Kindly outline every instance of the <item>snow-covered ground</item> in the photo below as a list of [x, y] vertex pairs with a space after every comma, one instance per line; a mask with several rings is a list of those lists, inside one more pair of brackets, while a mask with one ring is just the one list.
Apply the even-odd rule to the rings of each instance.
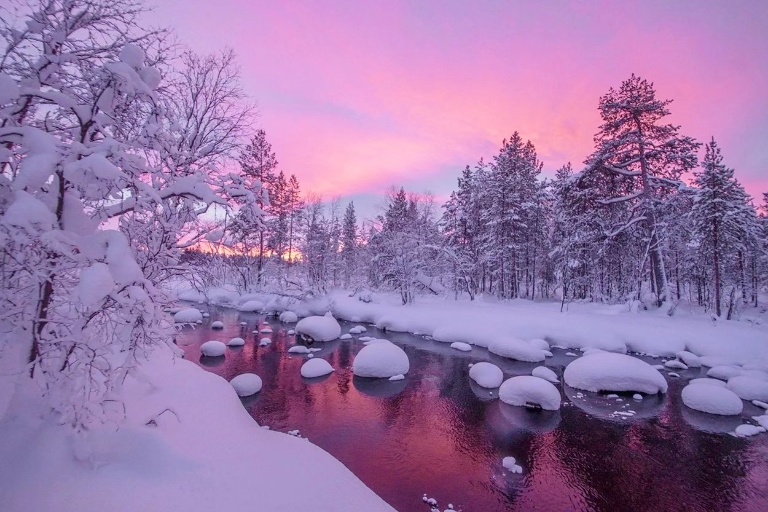
[[[120, 426], [108, 424], [78, 437], [44, 410], [32, 390], [18, 389], [0, 422], [0, 509], [6, 512], [56, 511], [60, 512], [145, 511], [179, 512], [242, 511], [389, 511], [393, 510], [338, 461], [305, 439], [263, 429], [249, 416], [229, 382], [180, 358], [157, 352], [142, 368], [141, 379], [128, 378], [124, 391], [125, 420]], [[6, 374], [1, 383], [7, 399], [10, 381]]]

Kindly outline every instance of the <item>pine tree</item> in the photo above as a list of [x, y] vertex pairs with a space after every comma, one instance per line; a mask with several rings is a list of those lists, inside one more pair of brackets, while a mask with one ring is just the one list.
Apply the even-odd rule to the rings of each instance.
[[679, 135], [679, 126], [660, 123], [669, 113], [667, 107], [672, 100], [657, 100], [653, 84], [633, 74], [618, 90], [611, 89], [600, 99], [599, 108], [603, 123], [595, 137], [596, 150], [586, 161], [585, 177], [592, 177], [603, 194], [600, 203], [607, 209], [612, 209], [617, 221], [609, 233], [610, 238], [625, 232], [641, 237], [646, 244], [650, 259], [651, 282], [660, 304], [669, 299], [669, 291], [664, 252], [664, 228], [667, 200], [681, 185], [679, 176], [695, 167], [697, 162], [695, 151], [699, 145], [693, 139]]
[[350, 201], [346, 208], [343, 221], [342, 234], [342, 258], [344, 262], [345, 280], [345, 286], [349, 287], [353, 279], [357, 272], [357, 220], [353, 201]]

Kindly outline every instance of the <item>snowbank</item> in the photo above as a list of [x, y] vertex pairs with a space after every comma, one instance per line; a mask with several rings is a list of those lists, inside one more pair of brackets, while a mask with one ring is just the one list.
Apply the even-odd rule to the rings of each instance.
[[526, 362], [540, 362], [545, 360], [546, 356], [546, 352], [520, 339], [512, 337], [502, 337], [490, 343], [488, 350], [492, 353], [504, 357]]
[[[248, 414], [229, 382], [184, 360], [157, 354], [141, 366], [141, 381], [129, 376], [124, 383], [125, 420], [118, 430], [111, 423], [77, 437], [48, 414], [43, 414], [43, 406], [25, 396], [0, 421], [0, 507], [5, 512], [53, 511], [62, 512], [132, 512], [143, 511], [226, 512], [332, 510], [338, 512], [393, 512], [392, 508], [371, 491], [341, 463], [309, 441], [261, 428]], [[313, 477], [297, 479], [309, 467]]]
[[256, 300], [249, 300], [240, 305], [237, 309], [243, 312], [258, 312], [262, 311], [264, 307], [264, 303], [260, 301]]
[[740, 415], [743, 409], [743, 404], [741, 399], [733, 392], [725, 388], [717, 386], [699, 384], [689, 385], [682, 389], [682, 401], [688, 407], [695, 410], [711, 414], [722, 415]]
[[396, 375], [409, 373], [410, 365], [409, 360], [406, 354], [401, 348], [386, 340], [378, 340], [378, 342], [367, 345], [360, 350], [353, 361], [352, 369], [354, 374], [359, 377], [388, 378]]
[[623, 354], [607, 353], [595, 353], [575, 360], [567, 366], [563, 374], [565, 383], [574, 388], [595, 392], [604, 391], [626, 392], [632, 391], [650, 394], [660, 393], [666, 393], [668, 387], [665, 378], [649, 364], [637, 358]]
[[235, 390], [238, 396], [244, 397], [252, 395], [262, 390], [262, 380], [258, 375], [251, 373], [244, 373], [233, 378], [230, 383]]
[[560, 392], [554, 385], [540, 378], [531, 376], [517, 376], [507, 380], [499, 387], [499, 397], [502, 402], [511, 405], [519, 406], [536, 405], [546, 410], [559, 410], [561, 401]]
[[310, 359], [303, 364], [300, 371], [303, 378], [314, 378], [326, 375], [334, 371], [333, 367], [326, 360], [319, 358], [314, 359]]
[[471, 367], [469, 373], [470, 378], [476, 382], [480, 386], [484, 388], [495, 388], [500, 386], [503, 381], [503, 371], [497, 366], [488, 362], [478, 362]]
[[337, 339], [341, 334], [341, 327], [334, 317], [329, 312], [322, 316], [311, 316], [304, 318], [298, 322], [295, 329], [296, 333], [308, 337], [317, 342], [325, 342]]

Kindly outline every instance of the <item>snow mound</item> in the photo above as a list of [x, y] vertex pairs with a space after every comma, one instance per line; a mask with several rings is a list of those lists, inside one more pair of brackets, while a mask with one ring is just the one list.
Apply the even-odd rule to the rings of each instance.
[[451, 348], [461, 351], [467, 352], [472, 350], [472, 346], [470, 344], [462, 342], [455, 342], [450, 345]]
[[646, 362], [629, 355], [605, 352], [588, 355], [575, 360], [567, 366], [564, 372], [564, 380], [566, 384], [574, 388], [595, 392], [604, 391], [626, 392], [633, 391], [649, 394], [666, 393], [668, 385], [661, 373]]
[[271, 344], [272, 342], [273, 341], [269, 338], [261, 338], [259, 342], [259, 346], [267, 346]]
[[310, 353], [310, 351], [308, 347], [301, 345], [296, 345], [288, 349], [288, 353], [297, 354], [306, 354]]
[[243, 338], [235, 337], [237, 338], [233, 338], [226, 344], [231, 347], [236, 346], [242, 346], [245, 344], [245, 340]]
[[533, 346], [526, 342], [517, 338], [511, 337], [507, 337], [494, 340], [487, 349], [492, 353], [504, 357], [526, 362], [540, 362], [545, 360], [546, 356], [545, 351]]
[[536, 405], [546, 410], [559, 410], [561, 401], [560, 392], [554, 385], [540, 378], [531, 376], [517, 376], [507, 380], [499, 387], [499, 397], [501, 401], [510, 405], [521, 406]]
[[717, 379], [709, 378], [694, 378], [688, 382], [688, 385], [700, 385], [715, 386], [725, 388], [726, 386], [726, 382]]
[[401, 348], [386, 340], [382, 340], [379, 342], [370, 344], [362, 348], [355, 358], [352, 367], [354, 375], [361, 377], [388, 378], [400, 374], [407, 374], [410, 368], [410, 364], [407, 355]]
[[400, 381], [405, 379], [405, 375], [401, 374], [398, 374], [393, 376], [388, 379], [390, 381]]
[[677, 360], [669, 360], [664, 363], [664, 366], [669, 369], [687, 370], [688, 366], [682, 362]]
[[732, 378], [741, 375], [741, 369], [738, 367], [730, 365], [720, 365], [710, 368], [707, 372], [707, 376], [710, 377], [727, 381]]
[[522, 467], [516, 463], [516, 459], [513, 457], [504, 457], [502, 463], [503, 467], [512, 473], [522, 473]]
[[740, 415], [743, 409], [743, 404], [740, 398], [733, 392], [723, 387], [704, 384], [688, 384], [682, 391], [682, 399], [684, 404], [688, 407], [695, 410], [711, 414], [724, 415]]
[[352, 339], [352, 335], [348, 333], [340, 336], [341, 341], [342, 340], [345, 340]]
[[220, 341], [212, 340], [206, 342], [202, 344], [200, 348], [203, 355], [210, 357], [216, 357], [223, 356], [226, 351], [226, 345]]
[[202, 320], [203, 316], [201, 312], [194, 308], [187, 308], [181, 310], [174, 314], [174, 321], [177, 323], [195, 323]]
[[688, 351], [678, 351], [675, 356], [684, 363], [690, 368], [697, 368], [702, 366], [701, 359], [700, 357], [693, 353]]
[[545, 340], [540, 338], [536, 338], [528, 341], [529, 344], [534, 347], [544, 351], [549, 351], [550, 347], [549, 343]]
[[367, 328], [361, 325], [357, 325], [349, 330], [350, 335], [351, 334], [360, 334], [367, 331]]
[[238, 396], [244, 397], [252, 395], [259, 392], [262, 388], [262, 380], [258, 375], [251, 373], [244, 373], [233, 378], [230, 383], [235, 390]]
[[264, 327], [259, 330], [259, 332], [262, 334], [270, 334], [274, 331], [270, 328], [272, 327]]
[[558, 383], [559, 381], [557, 375], [551, 369], [544, 366], [540, 366], [532, 369], [532, 376], [540, 378], [553, 383]]
[[470, 378], [476, 382], [480, 386], [484, 388], [495, 388], [500, 386], [503, 381], [503, 374], [501, 369], [497, 366], [488, 362], [480, 362], [473, 365], [470, 369], [469, 374]]
[[766, 431], [765, 427], [748, 424], [742, 424], [735, 429], [734, 434], [737, 437], [748, 437], [753, 436]]
[[315, 341], [322, 342], [331, 341], [337, 339], [341, 334], [341, 327], [334, 317], [329, 312], [324, 316], [312, 316], [304, 318], [297, 323], [296, 328], [296, 333], [310, 338]]
[[768, 382], [756, 378], [744, 376], [737, 376], [728, 380], [727, 384], [727, 388], [744, 400], [756, 400], [765, 402], [768, 401]]
[[257, 312], [261, 311], [264, 307], [264, 303], [260, 301], [256, 300], [250, 300], [245, 302], [238, 307], [238, 310], [244, 312]]
[[284, 311], [284, 312], [280, 314], [279, 319], [281, 322], [288, 323], [294, 323], [298, 321], [298, 316], [295, 312], [291, 311]]
[[224, 326], [223, 322], [219, 321], [215, 321], [211, 323], [211, 329], [223, 329], [224, 327]]
[[307, 360], [302, 366], [300, 371], [303, 378], [314, 378], [324, 376], [334, 371], [333, 367], [326, 360], [319, 358]]

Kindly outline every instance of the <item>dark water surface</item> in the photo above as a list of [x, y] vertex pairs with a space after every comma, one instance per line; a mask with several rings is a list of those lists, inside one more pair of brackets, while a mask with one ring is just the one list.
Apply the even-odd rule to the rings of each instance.
[[[363, 343], [354, 339], [315, 344], [316, 356], [328, 360], [337, 371], [326, 377], [311, 380], [300, 377], [300, 368], [307, 356], [287, 353], [296, 341], [286, 332], [296, 324], [282, 324], [271, 319], [273, 335], [252, 334], [264, 316], [210, 307], [211, 317], [195, 329], [184, 328], [176, 337], [187, 358], [228, 380], [245, 371], [259, 374], [265, 383], [261, 393], [242, 402], [258, 423], [283, 432], [295, 430], [336, 457], [386, 501], [400, 511], [428, 511], [421, 498], [424, 493], [437, 499], [443, 510], [449, 503], [466, 512], [521, 511], [768, 511], [768, 433], [741, 440], [727, 434], [745, 419], [765, 412], [749, 403], [741, 418], [727, 418], [698, 413], [684, 407], [679, 395], [686, 381], [701, 374], [699, 368], [680, 372], [681, 378], [668, 377], [669, 394], [634, 402], [630, 395], [618, 399], [571, 389], [559, 384], [564, 400], [560, 412], [532, 411], [504, 404], [468, 378], [468, 363], [488, 360], [501, 367], [506, 377], [528, 374], [538, 364], [514, 362], [475, 348], [467, 354], [440, 343], [407, 334], [385, 333], [369, 326], [365, 335], [389, 339], [406, 350], [412, 367], [404, 381], [370, 380], [353, 376], [350, 365]], [[226, 342], [235, 336], [247, 339], [244, 348], [228, 348], [225, 358], [201, 358], [199, 344], [212, 339]], [[573, 358], [560, 351], [545, 362], [562, 379], [562, 370]], [[500, 465], [504, 456], [513, 456], [523, 468], [523, 474], [510, 474]], [[209, 330], [212, 320], [223, 320], [225, 330]], [[261, 337], [271, 337], [273, 344], [266, 347], [257, 347]], [[344, 334], [355, 324], [341, 323]], [[305, 478], [312, 478], [311, 469], [306, 467]], [[636, 414], [614, 414], [631, 410]]]

